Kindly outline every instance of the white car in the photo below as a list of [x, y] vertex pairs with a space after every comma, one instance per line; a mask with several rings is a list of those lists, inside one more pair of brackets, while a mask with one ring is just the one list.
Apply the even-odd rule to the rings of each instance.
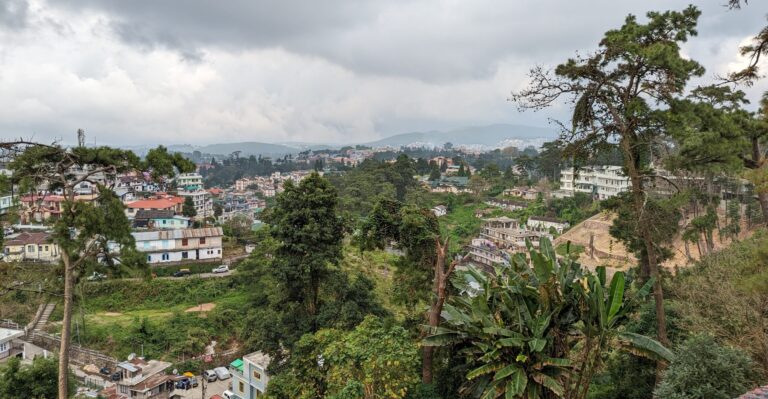
[[227, 368], [223, 367], [216, 367], [214, 370], [219, 380], [225, 380], [230, 378], [231, 376]]
[[229, 272], [229, 268], [228, 265], [221, 265], [217, 267], [213, 269], [212, 268], [212, 273], [225, 273]]
[[222, 395], [224, 399], [232, 399], [234, 398], [234, 394], [232, 391], [228, 390], [225, 390]]

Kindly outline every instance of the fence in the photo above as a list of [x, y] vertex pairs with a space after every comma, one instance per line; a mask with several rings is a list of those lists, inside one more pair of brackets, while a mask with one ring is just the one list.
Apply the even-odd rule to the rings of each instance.
[[[70, 362], [81, 366], [91, 364], [103, 367], [115, 368], [119, 361], [116, 359], [97, 351], [85, 348], [75, 344], [70, 345]], [[51, 352], [58, 352], [61, 344], [61, 337], [38, 331], [31, 332], [31, 342]]]

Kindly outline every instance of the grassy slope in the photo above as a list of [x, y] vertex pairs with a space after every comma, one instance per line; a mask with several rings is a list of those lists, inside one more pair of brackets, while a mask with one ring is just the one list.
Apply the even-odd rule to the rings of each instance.
[[704, 332], [712, 334], [720, 340], [744, 350], [752, 355], [768, 375], [768, 354], [765, 350], [768, 345], [768, 337], [765, 333], [766, 314], [768, 314], [768, 231], [760, 230], [751, 237], [713, 254], [692, 266], [681, 271], [671, 282], [668, 296], [679, 310], [685, 324], [684, 328], [691, 332]]

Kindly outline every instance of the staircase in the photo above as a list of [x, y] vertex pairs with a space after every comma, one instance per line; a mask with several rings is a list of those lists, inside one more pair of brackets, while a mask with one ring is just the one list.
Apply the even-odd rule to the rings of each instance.
[[55, 308], [56, 304], [53, 303], [46, 304], [40, 317], [35, 324], [32, 331], [42, 331], [47, 323], [50, 316]]

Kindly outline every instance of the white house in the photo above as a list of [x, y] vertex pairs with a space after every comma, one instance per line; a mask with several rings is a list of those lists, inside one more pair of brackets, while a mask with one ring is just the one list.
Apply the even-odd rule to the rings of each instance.
[[200, 261], [222, 259], [222, 243], [223, 231], [221, 227], [212, 227], [208, 228], [164, 230], [157, 231], [133, 232], [137, 250], [147, 254], [147, 260], [149, 264], [157, 263], [180, 262], [202, 260]]
[[527, 227], [532, 230], [548, 232], [552, 227], [558, 234], [562, 234], [564, 230], [570, 227], [569, 223], [565, 221], [555, 218], [543, 216], [530, 216], [527, 221], [526, 224]]
[[24, 357], [24, 347], [23, 343], [13, 341], [24, 336], [24, 331], [15, 329], [4, 328], [0, 328], [0, 361], [13, 356], [19, 356]]
[[232, 376], [232, 391], [238, 399], [253, 399], [262, 397], [265, 394], [269, 380], [266, 370], [271, 360], [269, 356], [261, 352], [254, 352], [230, 363], [230, 369]]
[[606, 165], [608, 166], [591, 166], [583, 167], [576, 171], [572, 168], [565, 169], [561, 171], [561, 191], [572, 195], [576, 192], [581, 192], [590, 194], [601, 200], [615, 196], [622, 192], [627, 191], [630, 185], [629, 178], [624, 175], [622, 167], [618, 166]]

